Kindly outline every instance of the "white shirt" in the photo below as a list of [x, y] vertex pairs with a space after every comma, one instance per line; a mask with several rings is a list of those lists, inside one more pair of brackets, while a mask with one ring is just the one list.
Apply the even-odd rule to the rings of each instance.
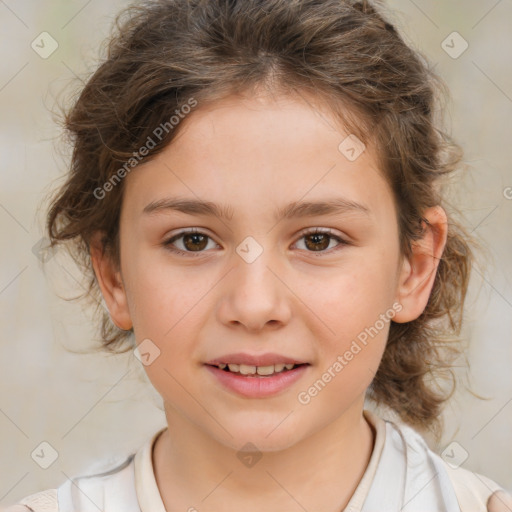
[[[461, 468], [452, 468], [440, 457], [429, 449], [422, 437], [410, 427], [382, 419], [368, 410], [364, 410], [363, 414], [375, 431], [375, 443], [369, 463], [359, 484], [343, 512], [487, 512], [487, 500], [494, 491], [502, 489], [497, 483], [485, 477]], [[36, 512], [148, 512], [166, 512], [155, 478], [152, 458], [154, 442], [167, 426], [154, 434], [133, 454], [127, 457], [122, 463], [110, 464], [92, 474], [76, 477], [63, 483], [58, 489], [51, 489], [37, 493], [21, 500], [19, 504], [28, 506]]]

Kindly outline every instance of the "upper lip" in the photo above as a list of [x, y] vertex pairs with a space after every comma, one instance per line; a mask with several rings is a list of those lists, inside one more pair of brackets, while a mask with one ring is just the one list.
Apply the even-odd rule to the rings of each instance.
[[205, 363], [208, 365], [231, 364], [242, 364], [252, 366], [269, 366], [277, 364], [309, 364], [307, 362], [294, 358], [274, 353], [268, 353], [256, 355], [253, 355], [245, 353], [233, 353], [213, 359]]

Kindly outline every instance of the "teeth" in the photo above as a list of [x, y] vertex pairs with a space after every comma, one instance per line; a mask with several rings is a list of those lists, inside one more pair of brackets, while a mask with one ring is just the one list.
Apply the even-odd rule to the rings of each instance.
[[281, 372], [286, 369], [286, 370], [290, 370], [296, 365], [292, 364], [288, 364], [280, 363], [275, 365], [259, 366], [259, 367], [251, 365], [239, 364], [241, 365], [232, 363], [228, 364], [221, 363], [216, 366], [223, 370], [228, 367], [230, 372], [237, 373], [244, 375], [255, 375], [268, 376], [277, 373]]
[[275, 372], [274, 365], [269, 365], [271, 366], [265, 366], [257, 367], [257, 371], [258, 375], [270, 375]]
[[[239, 372], [244, 375], [252, 375], [256, 373], [256, 366], [253, 366], [241, 364], [240, 366], [239, 364]], [[230, 368], [231, 370], [231, 366], [230, 364]]]

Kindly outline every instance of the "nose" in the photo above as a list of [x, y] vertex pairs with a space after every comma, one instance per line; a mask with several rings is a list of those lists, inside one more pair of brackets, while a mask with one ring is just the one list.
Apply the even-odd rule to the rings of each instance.
[[268, 328], [274, 329], [287, 324], [291, 317], [291, 299], [293, 295], [285, 283], [284, 272], [271, 256], [271, 250], [265, 250], [256, 260], [249, 263], [243, 259], [236, 256], [235, 266], [227, 275], [221, 290], [222, 294], [217, 312], [219, 320], [227, 326], [242, 326], [249, 332], [258, 332]]

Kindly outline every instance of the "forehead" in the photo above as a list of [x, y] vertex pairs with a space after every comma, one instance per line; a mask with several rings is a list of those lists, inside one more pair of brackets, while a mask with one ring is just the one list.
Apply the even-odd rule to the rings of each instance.
[[252, 149], [254, 156], [276, 160], [284, 154], [294, 150], [297, 155], [303, 152], [324, 150], [329, 152], [338, 149], [340, 139], [352, 135], [321, 99], [304, 93], [285, 93], [278, 94], [260, 92], [252, 96], [245, 94], [231, 95], [220, 100], [208, 102], [198, 107], [182, 121], [183, 126], [175, 140], [170, 145], [175, 147], [174, 154], [182, 150], [191, 153], [201, 147], [207, 147], [210, 155], [218, 154], [248, 157], [247, 151]]
[[155, 158], [138, 166], [127, 178], [125, 198], [136, 206], [137, 211], [142, 211], [149, 202], [164, 197], [167, 192], [183, 196], [209, 199], [243, 208], [251, 204], [253, 214], [271, 204], [277, 206], [291, 201], [312, 200], [339, 192], [350, 200], [371, 204], [371, 209], [390, 208], [391, 191], [377, 164], [373, 148], [362, 144], [355, 135], [350, 133], [326, 106], [302, 96], [283, 95], [277, 96], [260, 95], [255, 97], [230, 96], [225, 99], [199, 106], [185, 118], [175, 139]]

